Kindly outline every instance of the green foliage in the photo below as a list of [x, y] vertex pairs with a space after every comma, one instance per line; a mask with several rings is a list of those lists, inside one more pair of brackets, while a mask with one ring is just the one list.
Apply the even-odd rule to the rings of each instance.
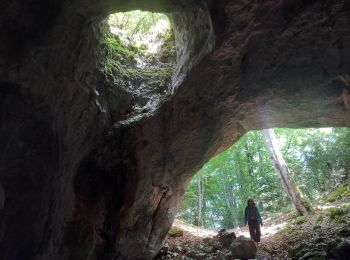
[[339, 208], [329, 208], [328, 210], [330, 219], [338, 219], [344, 214], [344, 210]]
[[[142, 112], [149, 109], [144, 107], [150, 99], [152, 104], [157, 104], [153, 101], [160, 102], [169, 94], [170, 89], [171, 77], [173, 73], [176, 58], [174, 34], [172, 29], [169, 24], [167, 28], [161, 31], [155, 30], [155, 26], [159, 23], [163, 23], [165, 20], [169, 23], [165, 15], [148, 13], [139, 11], [112, 15], [109, 19], [109, 24], [101, 24], [101, 30], [103, 37], [103, 42], [102, 46], [103, 58], [98, 66], [110, 86], [116, 86], [131, 94], [132, 100], [134, 100], [133, 109]], [[140, 41], [140, 37], [145, 40], [147, 35], [153, 37], [150, 45], [144, 44]], [[153, 44], [158, 44], [157, 52], [151, 53], [148, 48]]]
[[294, 222], [295, 224], [299, 225], [305, 223], [307, 220], [308, 219], [304, 216], [300, 216], [296, 218]]
[[342, 183], [336, 188], [327, 196], [325, 200], [328, 202], [333, 202], [342, 198], [343, 197], [345, 197], [350, 196], [350, 193], [348, 183]]
[[119, 75], [125, 79], [132, 80], [137, 80], [141, 81], [146, 78], [148, 78], [156, 84], [160, 84], [163, 85], [169, 83], [169, 80], [173, 72], [173, 67], [165, 64], [165, 66], [150, 66], [145, 68], [141, 68], [137, 66], [137, 61], [135, 57], [143, 57], [144, 59], [157, 60], [157, 56], [145, 56], [142, 50], [133, 45], [127, 46], [120, 40], [118, 36], [113, 35], [104, 29], [104, 37], [106, 45], [105, 51], [106, 51], [105, 59], [102, 62], [102, 71], [111, 79], [115, 78], [115, 75]]
[[166, 42], [173, 37], [170, 21], [166, 15], [158, 13], [146, 12], [137, 10], [133, 11], [121, 13], [117, 13], [109, 16], [108, 23], [111, 29], [111, 32], [116, 35], [119, 35], [124, 44], [129, 45], [137, 46], [137, 48], [143, 49], [147, 53], [155, 52], [155, 49]]
[[[211, 159], [202, 169], [200, 174], [205, 186], [204, 191], [204, 226], [212, 229], [229, 228], [244, 225], [243, 213], [248, 197], [254, 198], [261, 214], [265, 218], [291, 210], [292, 206], [282, 186], [273, 166], [262, 135], [260, 131], [251, 131], [221, 154]], [[350, 172], [350, 130], [346, 128], [332, 128], [328, 129], [275, 129], [286, 163], [298, 187], [305, 196], [305, 200], [311, 204], [315, 200], [325, 195], [327, 191], [343, 182]], [[198, 210], [198, 175], [196, 175], [189, 185], [184, 197], [178, 217], [182, 218], [191, 223], [197, 218]], [[343, 188], [335, 194], [336, 199], [346, 195], [348, 190]], [[319, 216], [319, 223], [323, 217]]]

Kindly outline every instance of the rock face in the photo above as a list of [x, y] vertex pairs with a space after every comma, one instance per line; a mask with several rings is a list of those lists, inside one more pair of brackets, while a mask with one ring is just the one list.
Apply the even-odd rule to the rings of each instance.
[[[248, 1], [186, 1], [182, 0], [78, 1], [39, 0], [34, 3], [22, 0], [15, 0], [3, 5], [0, 23], [0, 200], [0, 249], [2, 259], [151, 259], [157, 254], [174, 218], [182, 194], [191, 177], [205, 162], [231, 144], [249, 130], [270, 127], [295, 127], [350, 126], [350, 32], [349, 1], [292, 1], [288, 0]], [[171, 13], [176, 37], [178, 64], [172, 82], [172, 95], [156, 111], [128, 120], [124, 112], [133, 101], [119, 87], [106, 84], [98, 66], [104, 55], [101, 47], [103, 40], [99, 27], [102, 18], [111, 13], [135, 8]]]

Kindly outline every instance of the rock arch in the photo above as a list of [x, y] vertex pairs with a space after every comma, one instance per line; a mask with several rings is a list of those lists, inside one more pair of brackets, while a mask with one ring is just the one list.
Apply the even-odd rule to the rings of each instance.
[[[144, 1], [52, 1], [48, 5], [41, 1], [30, 7], [23, 1], [17, 0], [7, 7], [1, 21], [0, 34], [7, 40], [0, 43], [1, 154], [0, 169], [1, 200], [3, 205], [0, 211], [0, 248], [5, 259], [150, 259], [155, 256], [171, 224], [184, 188], [194, 173], [210, 158], [232, 143], [249, 130], [270, 127], [350, 126], [350, 86], [350, 28], [349, 3], [345, 1], [272, 1], [152, 1], [146, 5]], [[96, 66], [102, 54], [99, 48], [101, 37], [98, 26], [101, 18], [111, 12], [135, 8], [171, 12], [176, 29], [179, 63], [174, 78], [174, 94], [157, 111], [129, 124], [117, 124], [124, 118], [117, 113], [129, 102], [127, 94], [104, 85]], [[116, 115], [114, 122], [110, 120], [110, 114]], [[7, 131], [18, 127], [21, 131]]]

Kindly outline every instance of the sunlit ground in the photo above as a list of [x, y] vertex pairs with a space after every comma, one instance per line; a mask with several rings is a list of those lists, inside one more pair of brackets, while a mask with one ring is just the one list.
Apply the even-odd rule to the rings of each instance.
[[[261, 238], [265, 238], [270, 237], [276, 234], [278, 230], [282, 229], [283, 228], [287, 225], [287, 222], [282, 222], [284, 223], [275, 224], [261, 227]], [[248, 226], [246, 226], [242, 228], [233, 229], [231, 230], [235, 232], [236, 236], [241, 236], [250, 237]]]
[[[176, 219], [173, 224], [174, 226], [178, 227], [187, 232], [191, 233], [192, 235], [204, 238], [205, 237], [212, 237], [218, 234], [217, 233], [217, 232], [209, 230], [195, 226], [187, 224], [184, 222], [180, 220]], [[261, 238], [265, 238], [273, 236], [279, 230], [285, 227], [287, 223], [288, 222], [282, 222], [284, 223], [275, 224], [261, 227], [261, 231], [262, 235]], [[237, 237], [240, 236], [250, 237], [249, 232], [248, 226], [244, 226], [246, 227], [233, 229], [228, 229], [228, 231], [233, 231], [236, 235]]]
[[[175, 219], [173, 225], [180, 228], [185, 231], [190, 233], [195, 236], [204, 238], [207, 237], [211, 237], [216, 236], [218, 232], [195, 226], [186, 223], [180, 220]], [[271, 220], [270, 218], [264, 220], [268, 224], [261, 227], [261, 238], [267, 238], [272, 236], [276, 234], [280, 230], [284, 228], [288, 223], [287, 221], [281, 222], [283, 223], [270, 224]], [[245, 227], [232, 229], [227, 229], [227, 231], [235, 233], [237, 237], [241, 236], [250, 237], [249, 230], [248, 226], [243, 226]], [[321, 210], [326, 210], [330, 208], [336, 208], [333, 204], [324, 204], [322, 205], [317, 205], [316, 209]], [[344, 201], [344, 203], [340, 203], [337, 207], [343, 207], [349, 203]]]
[[180, 220], [176, 219], [175, 218], [173, 225], [174, 226], [178, 227], [187, 232], [192, 234], [192, 235], [204, 238], [205, 237], [212, 237], [218, 234], [217, 233], [217, 232], [209, 230], [188, 224]]

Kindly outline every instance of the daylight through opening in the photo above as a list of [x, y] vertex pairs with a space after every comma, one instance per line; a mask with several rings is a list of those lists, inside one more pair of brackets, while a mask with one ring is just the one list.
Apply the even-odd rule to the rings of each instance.
[[105, 58], [101, 63], [101, 70], [112, 89], [117, 88], [126, 92], [131, 98], [125, 102], [125, 108], [120, 108], [122, 118], [118, 122], [129, 122], [133, 120], [137, 120], [159, 108], [160, 105], [171, 95], [172, 83], [172, 77], [176, 63], [175, 38], [171, 23], [166, 14], [146, 12], [137, 10], [135, 11], [111, 14], [101, 26], [105, 41]]
[[[194, 176], [185, 193], [177, 216], [178, 220], [193, 228], [195, 235], [202, 235], [210, 230], [228, 229], [235, 232], [236, 236], [250, 237], [250, 231], [246, 225], [250, 221], [246, 214], [247, 200], [252, 197], [262, 218], [261, 237], [262, 245], [271, 237], [270, 241], [287, 241], [284, 243], [295, 243], [295, 237], [302, 237], [308, 239], [309, 233], [318, 230], [329, 232], [347, 225], [350, 212], [350, 187], [349, 183], [350, 165], [350, 128], [321, 128], [319, 129], [271, 129], [259, 131], [252, 131], [243, 136], [239, 141], [217, 156], [213, 158]], [[290, 194], [294, 192], [300, 197], [300, 203], [305, 207], [307, 212], [299, 211], [298, 206]], [[289, 174], [291, 184], [286, 185], [283, 174]], [[287, 172], [280, 173], [278, 167], [279, 162]], [[273, 152], [271, 146], [274, 141], [276, 145]], [[259, 216], [253, 215], [258, 220]]]
[[110, 27], [111, 33], [118, 36], [120, 39], [126, 46], [133, 45], [141, 49], [148, 54], [154, 54], [160, 51], [162, 44], [164, 44], [172, 30], [171, 24], [168, 18], [165, 14], [148, 12], [137, 10], [129, 12], [112, 14], [108, 19], [108, 23]]

